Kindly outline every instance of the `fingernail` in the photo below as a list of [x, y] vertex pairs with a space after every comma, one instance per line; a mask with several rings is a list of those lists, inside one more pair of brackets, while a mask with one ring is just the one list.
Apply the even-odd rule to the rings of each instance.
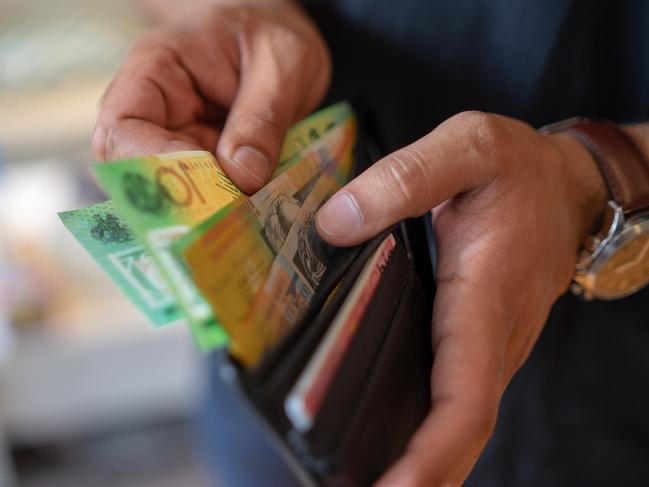
[[328, 235], [334, 237], [344, 237], [349, 238], [354, 236], [360, 229], [362, 225], [362, 215], [353, 195], [347, 192], [342, 192], [337, 194], [326, 203], [318, 213], [317, 220], [318, 225], [321, 230]]
[[237, 149], [232, 156], [231, 159], [240, 169], [256, 181], [260, 183], [265, 183], [270, 178], [272, 169], [271, 164], [264, 154], [252, 147], [246, 146], [242, 146]]

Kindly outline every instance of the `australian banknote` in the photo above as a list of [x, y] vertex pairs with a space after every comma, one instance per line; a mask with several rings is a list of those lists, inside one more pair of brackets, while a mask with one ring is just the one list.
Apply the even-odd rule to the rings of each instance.
[[[314, 188], [321, 187], [323, 180], [330, 181], [332, 187], [342, 185], [350, 176], [353, 161], [352, 152], [355, 141], [356, 130], [354, 117], [349, 117], [346, 121], [333, 128], [300, 154], [300, 160], [249, 199], [237, 201], [216, 214], [195, 230], [190, 243], [183, 250], [194, 280], [231, 338], [230, 350], [248, 365], [255, 362], [263, 351], [258, 345], [258, 331], [249, 327], [254, 304], [259, 295], [261, 286], [267, 279], [275, 258], [285, 245], [289, 235], [298, 235], [293, 227]], [[324, 200], [324, 195], [312, 208], [313, 212]]]
[[183, 315], [158, 268], [153, 261], [150, 254], [136, 238], [121, 217], [113, 202], [107, 201], [84, 209], [64, 212], [60, 212], [59, 216], [65, 225], [103, 269], [128, 297], [150, 320], [155, 325], [160, 325], [179, 320]]
[[207, 326], [212, 314], [209, 306], [205, 302], [182, 266], [170, 251], [171, 244], [207, 217], [241, 196], [241, 192], [228, 178], [210, 153], [193, 151], [138, 158], [133, 160], [93, 165], [93, 171], [100, 184], [113, 201], [131, 230], [148, 252], [171, 289], [192, 328], [204, 328], [199, 342], [202, 349], [225, 340], [224, 332], [217, 326]]
[[[121, 178], [122, 192], [118, 194], [117, 200], [121, 210], [126, 212], [129, 224], [136, 223], [132, 229], [119, 214], [116, 205], [109, 202], [85, 209], [67, 212], [69, 221], [79, 220], [80, 224], [68, 226], [81, 241], [86, 219], [81, 216], [94, 210], [110, 211], [113, 219], [119, 218], [121, 224], [134, 238], [131, 243], [139, 252], [139, 262], [147, 262], [149, 270], [165, 290], [168, 300], [167, 309], [176, 309], [175, 313], [167, 312], [162, 316], [156, 314], [154, 319], [146, 305], [148, 301], [140, 296], [141, 288], [118, 283], [131, 298], [157, 324], [175, 320], [181, 312], [188, 318], [200, 348], [207, 349], [222, 344], [227, 338], [215, 320], [211, 311], [188, 277], [182, 262], [177, 260], [168, 250], [170, 245], [184, 234], [208, 213], [223, 204], [218, 201], [201, 206], [195, 203], [205, 203], [201, 187], [195, 180], [198, 172], [199, 182], [205, 182], [205, 171], [196, 171], [196, 160], [200, 161], [216, 177], [212, 180], [225, 196], [223, 200], [240, 198], [241, 194], [220, 170], [215, 160], [207, 153], [184, 153], [144, 158], [107, 164], [112, 168], [98, 171], [108, 175], [104, 177], [112, 187], [111, 196], [116, 190], [115, 180]], [[322, 110], [301, 121], [288, 131], [274, 176], [280, 174], [299, 160], [298, 154], [325, 133], [349, 118], [352, 112], [348, 103], [338, 103]], [[122, 275], [122, 270], [113, 259], [108, 259], [101, 251], [107, 247], [98, 246], [93, 255], [112, 278]], [[189, 206], [189, 211], [171, 211], [179, 206]], [[149, 170], [142, 173], [137, 166], [143, 166]], [[176, 300], [167, 289], [175, 291]]]
[[246, 334], [246, 345], [242, 362], [253, 365], [262, 357], [264, 352], [275, 344], [290, 331], [305, 313], [326, 270], [328, 245], [319, 237], [315, 226], [314, 215], [319, 207], [340, 188], [339, 182], [326, 174], [321, 177], [300, 208], [285, 241], [274, 259], [268, 275], [258, 291], [246, 321], [242, 327]]

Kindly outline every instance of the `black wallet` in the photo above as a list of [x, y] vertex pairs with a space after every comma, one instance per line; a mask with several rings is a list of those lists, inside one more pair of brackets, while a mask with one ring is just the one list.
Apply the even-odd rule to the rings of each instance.
[[[370, 486], [404, 451], [408, 442], [430, 409], [430, 374], [432, 363], [431, 340], [431, 316], [434, 293], [435, 249], [430, 214], [421, 218], [405, 221], [363, 245], [346, 249], [326, 248], [328, 267], [309, 309], [299, 322], [279, 344], [267, 353], [255, 370], [245, 370], [227, 356], [222, 361], [221, 374], [238, 394], [242, 395], [259, 418], [258, 424], [271, 438], [275, 447], [303, 485], [340, 486]], [[332, 378], [321, 395], [317, 413], [308, 425], [298, 424], [287, 412], [287, 398], [324, 340], [331, 326], [369, 261], [389, 235], [393, 248], [376, 286], [332, 374]], [[358, 172], [378, 159], [381, 152], [371, 125], [364, 119], [356, 152]]]

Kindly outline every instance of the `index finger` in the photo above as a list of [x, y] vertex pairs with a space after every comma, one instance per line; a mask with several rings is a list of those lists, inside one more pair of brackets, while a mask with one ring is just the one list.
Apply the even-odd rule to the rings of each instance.
[[422, 138], [378, 161], [336, 193], [317, 213], [316, 222], [321, 236], [331, 244], [339, 246], [350, 246], [365, 241], [391, 225], [403, 219], [420, 215], [454, 196], [471, 190], [493, 179], [496, 168], [490, 161], [490, 152], [503, 131], [498, 119], [492, 115], [474, 112], [464, 112], [453, 117]]
[[199, 122], [214, 115], [207, 112], [207, 106], [197, 88], [194, 78], [172, 49], [152, 36], [141, 41], [129, 53], [103, 98], [93, 138], [93, 149], [97, 158], [101, 160], [126, 158], [141, 154], [193, 149], [214, 150], [219, 131], [209, 124]]

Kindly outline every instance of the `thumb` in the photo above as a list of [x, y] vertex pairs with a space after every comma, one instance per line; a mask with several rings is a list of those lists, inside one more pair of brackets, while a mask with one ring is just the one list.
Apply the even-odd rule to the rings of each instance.
[[299, 80], [293, 79], [300, 74], [283, 68], [277, 57], [279, 53], [270, 45], [259, 42], [250, 56], [243, 56], [239, 89], [228, 115], [217, 149], [218, 158], [224, 169], [236, 184], [247, 193], [251, 193], [262, 187], [271, 177], [287, 130], [300, 112], [297, 97]]
[[484, 136], [472, 137], [476, 130], [467, 127], [483, 122], [476, 120], [492, 116], [485, 114], [460, 114], [441, 125], [428, 135], [380, 160], [334, 195], [318, 212], [316, 222], [321, 236], [331, 244], [342, 246], [351, 246], [367, 240], [402, 219], [420, 215], [458, 194], [476, 187], [488, 179], [491, 169], [485, 157], [481, 157]]

